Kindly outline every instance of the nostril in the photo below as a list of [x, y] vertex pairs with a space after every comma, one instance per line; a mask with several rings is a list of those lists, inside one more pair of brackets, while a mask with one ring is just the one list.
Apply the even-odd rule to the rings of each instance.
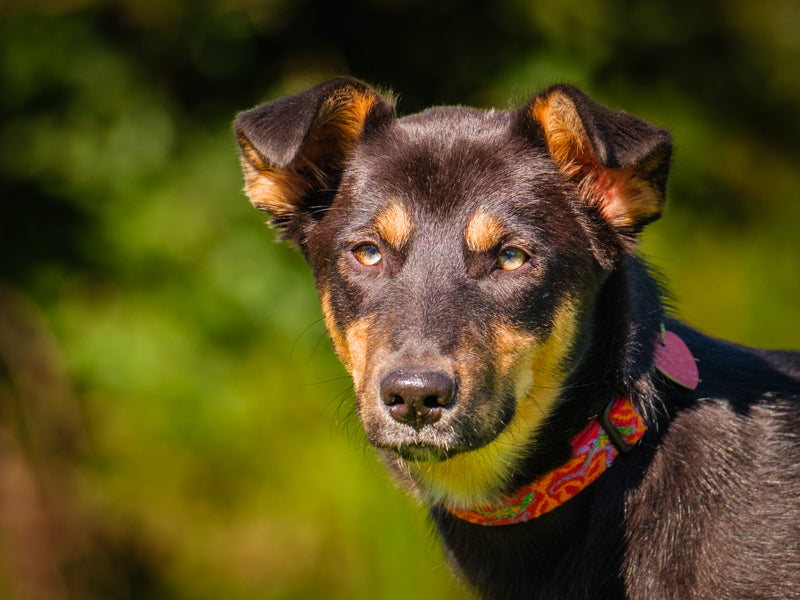
[[432, 409], [439, 408], [450, 402], [443, 396], [430, 395], [423, 399], [423, 406]]
[[384, 403], [389, 406], [401, 405], [404, 404], [404, 400], [400, 395], [396, 394], [390, 394], [384, 398]]

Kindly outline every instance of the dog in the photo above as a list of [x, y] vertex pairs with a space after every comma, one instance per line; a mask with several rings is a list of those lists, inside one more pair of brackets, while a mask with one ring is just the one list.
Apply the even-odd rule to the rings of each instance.
[[800, 597], [800, 353], [748, 348], [704, 335], [666, 314], [663, 289], [636, 251], [639, 232], [662, 214], [672, 150], [671, 134], [632, 115], [603, 106], [572, 85], [550, 86], [517, 110], [503, 111], [441, 106], [398, 119], [392, 97], [354, 79], [341, 78], [238, 114], [234, 124], [249, 198], [302, 251], [313, 272], [327, 329], [339, 357], [353, 378], [357, 412], [368, 439], [396, 477], [426, 505], [454, 569], [478, 597], [489, 599], [743, 599]]

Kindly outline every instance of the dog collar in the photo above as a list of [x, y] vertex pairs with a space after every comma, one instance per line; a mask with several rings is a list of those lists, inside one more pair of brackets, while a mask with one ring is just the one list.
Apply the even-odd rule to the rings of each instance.
[[[506, 525], [524, 522], [540, 516], [563, 504], [586, 488], [611, 466], [618, 455], [629, 451], [642, 438], [648, 427], [629, 398], [619, 394], [600, 416], [587, 426], [572, 442], [572, 457], [568, 462], [520, 489], [494, 503], [468, 509], [460, 509], [445, 505], [448, 511], [455, 516], [471, 523], [486, 526]], [[699, 380], [696, 362], [691, 352], [678, 335], [664, 329], [662, 324], [661, 334], [656, 344], [654, 367], [671, 380], [688, 389], [695, 389]]]
[[568, 462], [520, 489], [513, 494], [502, 498], [495, 503], [469, 509], [462, 509], [446, 506], [447, 510], [455, 516], [470, 523], [487, 526], [505, 525], [519, 523], [539, 517], [566, 502], [591, 484], [610, 466], [621, 451], [625, 452], [640, 440], [648, 427], [628, 398], [620, 394], [608, 407], [600, 417], [596, 419], [572, 440], [572, 457]]

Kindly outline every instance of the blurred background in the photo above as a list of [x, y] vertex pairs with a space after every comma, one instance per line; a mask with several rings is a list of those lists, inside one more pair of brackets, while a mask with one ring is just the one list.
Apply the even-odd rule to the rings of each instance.
[[365, 443], [352, 416], [352, 389], [327, 340], [310, 275], [298, 251], [279, 244], [245, 197], [230, 122], [237, 111], [344, 73], [397, 92], [403, 115], [433, 104], [515, 107], [547, 84], [575, 82], [605, 103], [644, 117], [673, 131], [676, 147], [667, 214], [644, 235], [643, 250], [668, 280], [681, 316], [707, 332], [749, 344], [800, 349], [800, 67], [800, 4], [793, 0], [648, 0], [493, 0], [489, 1], [357, 0], [350, 2], [299, 0], [0, 0], [0, 598], [9, 600], [140, 599], [250, 600], [468, 598], [451, 577], [422, 509], [392, 483]]

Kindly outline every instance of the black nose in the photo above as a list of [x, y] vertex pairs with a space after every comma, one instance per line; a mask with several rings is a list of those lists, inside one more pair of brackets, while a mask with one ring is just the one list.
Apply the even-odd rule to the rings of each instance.
[[398, 370], [390, 373], [383, 378], [380, 385], [381, 398], [392, 416], [396, 421], [410, 425], [419, 431], [425, 425], [435, 423], [442, 415], [444, 408], [453, 402], [455, 387], [455, 383], [452, 378], [442, 372], [421, 372]]

